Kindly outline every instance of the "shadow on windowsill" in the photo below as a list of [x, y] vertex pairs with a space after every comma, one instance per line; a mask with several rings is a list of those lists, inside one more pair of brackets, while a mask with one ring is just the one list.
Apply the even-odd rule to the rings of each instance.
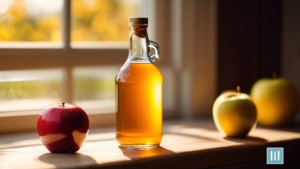
[[148, 157], [152, 157], [160, 155], [167, 155], [176, 154], [175, 152], [167, 149], [161, 146], [158, 146], [158, 147], [150, 149], [140, 149], [142, 150], [134, 149], [128, 149], [119, 147], [119, 148], [123, 153], [126, 156], [132, 160], [140, 158]]
[[284, 126], [275, 127], [271, 127], [260, 125], [258, 122], [258, 127], [260, 128], [273, 130], [277, 130], [291, 132], [300, 133], [300, 112], [298, 112], [297, 116], [295, 118], [291, 123]]
[[[55, 165], [55, 168], [76, 168], [81, 167], [77, 165], [80, 164], [83, 166], [96, 166], [97, 164], [96, 160], [95, 160], [91, 157], [87, 155], [85, 155], [81, 153], [68, 153], [64, 154], [60, 153], [46, 153], [40, 156], [39, 156], [37, 160], [51, 164]], [[72, 166], [73, 165], [75, 166]]]
[[254, 145], [264, 144], [264, 143], [268, 142], [267, 140], [259, 137], [249, 136], [242, 138], [236, 138], [224, 137], [224, 139], [230, 141], [234, 142], [247, 144]]

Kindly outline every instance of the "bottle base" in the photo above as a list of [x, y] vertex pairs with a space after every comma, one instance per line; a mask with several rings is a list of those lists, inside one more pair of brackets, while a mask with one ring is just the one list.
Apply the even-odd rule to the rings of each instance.
[[129, 149], [149, 149], [154, 148], [159, 146], [161, 144], [120, 144], [119, 147]]

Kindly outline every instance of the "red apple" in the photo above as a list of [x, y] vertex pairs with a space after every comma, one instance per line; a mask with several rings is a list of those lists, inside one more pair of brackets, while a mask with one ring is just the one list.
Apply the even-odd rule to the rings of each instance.
[[63, 104], [56, 104], [48, 106], [43, 110], [39, 116], [37, 126], [38, 133], [42, 142], [49, 151], [53, 153], [60, 153], [75, 152], [79, 150], [84, 142], [89, 129], [89, 120], [87, 115], [84, 110], [79, 107], [69, 104], [61, 103]]

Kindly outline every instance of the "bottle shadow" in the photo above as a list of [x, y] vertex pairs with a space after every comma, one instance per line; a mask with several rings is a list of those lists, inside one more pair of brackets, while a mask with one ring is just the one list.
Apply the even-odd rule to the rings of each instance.
[[249, 144], [253, 144], [251, 145], [255, 144], [255, 145], [259, 144], [263, 144], [269, 141], [266, 141], [268, 140], [258, 137], [252, 136], [248, 136], [246, 137], [240, 138], [224, 137], [224, 139], [230, 141], [240, 143]]
[[123, 153], [126, 156], [132, 160], [140, 158], [148, 157], [152, 157], [160, 155], [169, 155], [176, 154], [175, 152], [165, 148], [161, 146], [157, 146], [159, 147], [148, 149], [128, 149], [119, 147], [119, 148]]
[[87, 155], [85, 155], [81, 153], [65, 153], [67, 154], [59, 153], [46, 153], [40, 156], [39, 156], [37, 160], [51, 164], [55, 165], [56, 168], [75, 168], [82, 167], [79, 165], [90, 166], [96, 166], [97, 164], [96, 160], [95, 160], [91, 157]]

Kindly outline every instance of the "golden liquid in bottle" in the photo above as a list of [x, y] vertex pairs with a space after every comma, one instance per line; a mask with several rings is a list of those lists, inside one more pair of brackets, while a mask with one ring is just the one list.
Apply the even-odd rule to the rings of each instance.
[[121, 147], [134, 148], [149, 148], [158, 146], [160, 144], [162, 137], [162, 75], [156, 66], [150, 63], [148, 64], [138, 64], [132, 63], [124, 66], [124, 67], [119, 73], [116, 79], [116, 118], [117, 140]]

